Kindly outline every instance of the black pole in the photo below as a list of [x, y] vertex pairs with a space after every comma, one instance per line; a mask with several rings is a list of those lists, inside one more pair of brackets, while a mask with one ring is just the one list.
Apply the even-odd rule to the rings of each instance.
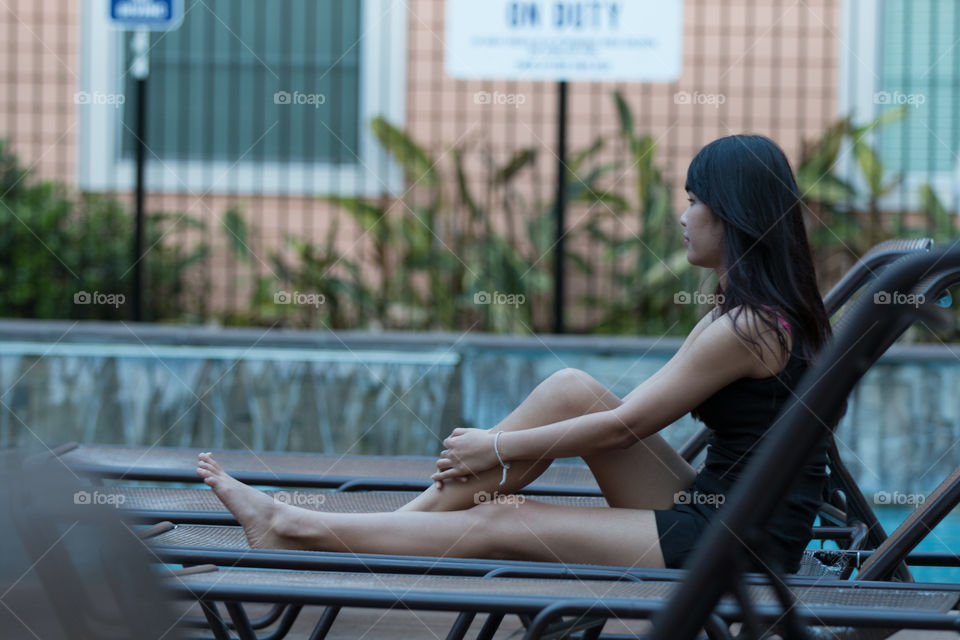
[[558, 130], [557, 155], [558, 163], [557, 167], [556, 216], [556, 233], [554, 271], [554, 333], [564, 333], [564, 320], [563, 316], [564, 302], [564, 249], [566, 194], [566, 137], [567, 105], [567, 81], [559, 81], [558, 86]]
[[146, 78], [137, 78], [136, 83], [136, 97], [137, 101], [136, 118], [136, 141], [135, 148], [136, 176], [134, 262], [132, 296], [133, 320], [137, 322], [142, 321], [143, 317], [142, 294], [142, 265], [144, 237], [144, 168], [146, 148]]

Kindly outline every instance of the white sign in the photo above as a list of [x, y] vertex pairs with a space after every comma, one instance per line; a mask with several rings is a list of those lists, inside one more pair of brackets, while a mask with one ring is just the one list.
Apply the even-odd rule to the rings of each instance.
[[551, 0], [446, 0], [445, 67], [449, 76], [465, 79], [523, 79], [542, 80], [645, 81], [670, 82], [679, 79], [682, 62], [683, 0], [643, 0], [573, 1]]
[[133, 30], [139, 29], [167, 31], [178, 29], [184, 17], [183, 0], [110, 0], [108, 4], [110, 22], [116, 28]]

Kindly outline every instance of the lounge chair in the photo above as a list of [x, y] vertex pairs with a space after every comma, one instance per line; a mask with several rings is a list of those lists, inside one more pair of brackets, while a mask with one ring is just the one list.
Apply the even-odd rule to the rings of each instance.
[[[552, 581], [559, 578], [558, 588], [570, 589], [570, 583], [583, 586], [585, 580], [600, 580], [617, 584], [625, 579], [637, 582], [638, 576], [623, 577], [608, 567], [583, 568], [539, 563], [516, 563], [508, 568], [494, 561], [465, 560], [453, 569], [453, 562], [432, 572], [447, 579], [424, 585], [423, 576], [432, 573], [419, 567], [393, 567], [394, 573], [414, 573], [418, 575], [379, 577], [369, 571], [370, 558], [354, 560], [354, 576], [312, 573], [308, 580], [318, 577], [325, 581], [304, 600], [302, 592], [303, 571], [296, 576], [279, 572], [216, 573], [217, 588], [209, 590], [190, 575], [208, 572], [209, 567], [195, 566], [169, 573], [166, 593], [156, 587], [157, 567], [148, 566], [149, 559], [166, 563], [153, 546], [146, 550], [134, 542], [131, 529], [120, 522], [121, 511], [84, 497], [84, 491], [100, 491], [96, 486], [78, 486], [62, 466], [47, 462], [46, 466], [20, 472], [14, 463], [0, 469], [0, 500], [19, 534], [0, 539], [4, 558], [10, 552], [12, 539], [19, 538], [28, 554], [24, 561], [38, 578], [56, 614], [56, 622], [72, 637], [182, 637], [173, 627], [176, 619], [165, 596], [168, 592], [202, 594], [202, 607], [218, 639], [229, 637], [215, 600], [229, 589], [241, 589], [243, 601], [270, 600], [275, 597], [287, 605], [257, 619], [248, 619], [245, 608], [231, 599], [225, 608], [238, 623], [241, 638], [253, 638], [256, 630], [273, 626], [270, 638], [279, 639], [290, 629], [305, 602], [323, 602], [333, 592], [342, 604], [356, 597], [359, 604], [371, 605], [387, 602], [397, 594], [383, 593], [385, 586], [407, 584], [405, 598], [431, 599], [438, 585], [446, 586], [443, 607], [452, 606], [448, 596], [455, 592], [473, 598], [474, 584], [453, 586], [448, 578], [458, 575], [486, 576], [477, 606], [459, 615], [451, 638], [466, 630], [476, 611], [490, 611], [491, 603], [500, 600], [499, 610], [519, 613], [530, 619], [555, 597]], [[490, 588], [492, 581], [515, 590], [518, 584], [526, 585], [527, 594], [502, 593], [498, 596]], [[333, 606], [324, 613], [320, 626], [329, 629], [341, 607]], [[492, 615], [483, 626], [491, 634], [503, 619], [503, 613]], [[572, 626], [599, 631], [600, 621], [591, 619]], [[718, 637], [729, 638], [718, 618], [711, 623]], [[648, 579], [668, 578], [675, 572], [654, 570]], [[179, 616], [181, 628], [196, 627], [186, 618]], [[288, 552], [268, 552], [271, 563]], [[513, 577], [508, 584], [495, 577]], [[381, 591], [372, 595], [364, 585]], [[22, 616], [26, 613], [18, 607], [13, 614]], [[305, 554], [289, 552], [293, 559]], [[26, 617], [33, 627], [35, 617]], [[14, 546], [12, 553], [23, 554]]]
[[[291, 628], [305, 604], [329, 605], [317, 624], [317, 639], [329, 631], [343, 606], [402, 607], [460, 611], [448, 637], [463, 637], [478, 614], [488, 614], [477, 637], [492, 637], [507, 614], [519, 614], [528, 626], [528, 637], [540, 637], [541, 632], [574, 629], [596, 638], [606, 617], [646, 617], [660, 607], [675, 587], [671, 586], [684, 572], [671, 570], [637, 570], [528, 562], [504, 563], [488, 560], [453, 560], [441, 562], [433, 558], [243, 550], [244, 566], [287, 566], [302, 570], [241, 571], [227, 569], [210, 573], [213, 567], [193, 566], [168, 578], [168, 590], [190, 600], [198, 599], [216, 638], [228, 638], [229, 626], [238, 629], [241, 638], [254, 638], [256, 630], [271, 627], [269, 637], [279, 639]], [[101, 539], [115, 541], [89, 556], [75, 560], [81, 570], [72, 570], [68, 555], [77, 522], [84, 515], [87, 525], [102, 526], [114, 510], [104, 507], [84, 514], [85, 506], [77, 506], [74, 486], [56, 496], [44, 493], [18, 503], [32, 514], [20, 528], [21, 536], [28, 541], [33, 559], [58, 568], [55, 576], [44, 570], [48, 588], [63, 609], [65, 624], [86, 621], [87, 580], [98, 559], [113, 577], [112, 592], [141, 598], [148, 591], [155, 600], [138, 604], [138, 609], [157, 609], [159, 593], [149, 587], [146, 573], [138, 567], [145, 554], [136, 559], [129, 551], [122, 562], [116, 557], [116, 532]], [[875, 608], [897, 605], [897, 616], [919, 616], [925, 623], [941, 629], [957, 618], [946, 620], [940, 614], [954, 607], [960, 592], [935, 585], [870, 585], [850, 594], [831, 615], [882, 614], [875, 621], [890, 621], [892, 614]], [[740, 607], [728, 600], [704, 626], [712, 638], [730, 638], [726, 625], [741, 618]], [[748, 592], [765, 603], [765, 621], [779, 614], [775, 591], [763, 575], [750, 575]], [[789, 578], [788, 583], [800, 592], [806, 604], [832, 602], [823, 579]], [[250, 619], [240, 602], [284, 603], [259, 619]], [[194, 564], [201, 558], [169, 559], [159, 545], [151, 545], [150, 553], [158, 562]], [[576, 613], [580, 619], [547, 624], [563, 613]], [[311, 566], [308, 558], [325, 572], [303, 571]], [[225, 602], [229, 623], [216, 602]], [[136, 584], [123, 584], [125, 576], [135, 577]], [[222, 565], [233, 565], [233, 559], [221, 558]], [[234, 527], [240, 548], [243, 535]], [[854, 607], [866, 604], [874, 608], [866, 611]]]
[[[259, 452], [236, 450], [214, 450], [217, 458], [238, 479], [246, 483], [282, 487], [307, 487], [336, 489], [340, 491], [378, 490], [397, 491], [421, 491], [430, 485], [429, 476], [436, 471], [436, 458], [424, 456], [375, 456], [365, 455]], [[83, 445], [69, 443], [52, 451], [76, 473], [100, 478], [158, 482], [199, 482], [196, 473], [196, 455], [201, 450], [192, 448], [152, 447], [136, 447], [124, 445]], [[526, 490], [532, 495], [601, 495], [588, 466], [580, 464], [554, 464]]]
[[[531, 562], [506, 562], [494, 560], [396, 556], [381, 555], [283, 551], [249, 549], [240, 527], [188, 526], [163, 523], [144, 531], [144, 536], [159, 561], [187, 566], [205, 563], [229, 567], [239, 567], [350, 572], [353, 581], [357, 573], [433, 575], [486, 577], [509, 575], [515, 577], [563, 578], [580, 580], [623, 579], [627, 576], [634, 580], [647, 581], [678, 580], [684, 573], [670, 570], [633, 569]], [[856, 583], [868, 580], [887, 580], [895, 568], [903, 564], [916, 564], [960, 567], [960, 555], [949, 553], [908, 554], [960, 501], [960, 467], [958, 467], [876, 551], [806, 551], [799, 573], [789, 577], [790, 585], [804, 589], [847, 577], [850, 568], [858, 568]], [[300, 610], [278, 606], [268, 620], [246, 621], [257, 627], [296, 615]], [[764, 584], [764, 576], [750, 573], [747, 584]], [[331, 610], [323, 617], [329, 624], [337, 613]], [[421, 582], [415, 580], [409, 583], [414, 589], [423, 586]]]
[[[243, 594], [242, 601], [284, 602], [286, 607], [279, 606], [259, 620], [248, 620], [241, 607], [233, 602], [228, 608], [233, 627], [258, 629], [280, 621], [280, 629], [293, 623], [303, 603], [330, 604], [317, 626], [328, 631], [345, 600], [355, 606], [453, 607], [464, 601], [437, 594], [453, 591], [473, 602], [474, 608], [462, 611], [449, 637], [467, 629], [478, 612], [490, 613], [482, 629], [492, 634], [508, 612], [529, 616], [535, 611], [545, 618], [560, 613], [591, 613], [590, 598], [602, 592], [603, 603], [593, 603], [603, 611], [614, 606], [611, 597], [666, 597], [671, 591], [660, 584], [682, 578], [684, 571], [637, 569], [546, 563], [372, 555], [313, 552], [249, 550], [239, 527], [175, 527], [168, 523], [146, 532], [153, 553], [163, 562], [190, 565], [205, 562], [230, 567], [265, 567], [287, 571], [218, 574], [211, 579]], [[871, 567], [896, 566], [919, 539], [919, 532], [928, 532], [960, 499], [960, 468], [945, 481], [900, 529], [894, 532], [883, 547], [872, 553], [848, 592], [839, 601], [827, 586], [837, 583], [809, 570], [823, 566], [811, 552], [799, 576], [790, 576], [787, 582], [804, 606], [826, 603], [848, 607], [831, 612], [847, 623], [872, 619], [872, 624], [922, 624], [940, 628], [956, 628], [957, 618], [931, 617], [930, 612], [944, 613], [956, 606], [960, 584], [944, 592], [943, 585], [888, 585], [863, 584]], [[750, 574], [746, 581], [751, 600], [763, 602], [770, 615], [758, 619], [770, 622], [777, 615], [775, 592], [760, 574]], [[228, 625], [212, 603], [216, 592], [205, 589], [208, 583], [200, 577], [181, 585], [191, 593], [203, 588], [207, 621], [216, 630]], [[563, 610], [539, 609], [545, 596], [554, 597], [568, 590], [575, 580], [582, 586], [576, 598], [566, 601]], [[532, 588], [541, 588], [535, 599], [512, 603], [512, 608], [493, 608], [495, 598], [531, 596]], [[507, 577], [527, 579], [483, 586], [478, 593], [476, 578]], [[853, 604], [896, 609], [895, 614], [877, 616], [877, 611], [848, 609]], [[960, 566], [960, 556], [940, 554], [935, 563]], [[712, 637], [725, 637], [715, 619], [708, 626]], [[743, 615], [733, 608], [722, 616], [730, 623]], [[541, 627], [528, 619], [529, 637], [536, 637]], [[818, 612], [816, 622], [828, 623], [835, 619]], [[629, 613], [643, 617], [646, 609], [634, 607]], [[248, 595], [251, 586], [267, 587], [257, 590], [257, 599]], [[621, 587], [626, 579], [647, 584]], [[455, 576], [474, 577], [473, 581], [450, 581]], [[311, 568], [333, 573], [306, 573]]]
[[[828, 465], [830, 470], [825, 491], [825, 507], [821, 511], [821, 520], [838, 526], [848, 526], [854, 522], [866, 524], [865, 547], [871, 549], [882, 545], [887, 537], [869, 501], [863, 494], [842, 459], [835, 439], [831, 433], [828, 444]], [[938, 270], [925, 278], [912, 289], [913, 293], [921, 295], [928, 301], [936, 300], [949, 286], [957, 281], [960, 270], [947, 268]], [[938, 314], [944, 310], [929, 304], [919, 309], [920, 317], [938, 322]], [[908, 567], [902, 564], [894, 569], [892, 578], [902, 581], [912, 580]], [[878, 347], [878, 352], [885, 351], [899, 336], [892, 333]], [[901, 316], [899, 322], [904, 332], [912, 319]], [[835, 328], [840, 331], [851, 318], [846, 317]], [[870, 366], [876, 360], [864, 364]]]
[[[488, 614], [476, 638], [491, 638], [507, 613], [531, 619], [524, 638], [558, 637], [578, 630], [595, 639], [608, 619], [647, 619], [661, 610], [677, 591], [680, 584], [673, 581], [562, 579], [501, 577], [405, 576], [383, 574], [240, 569], [219, 569], [208, 564], [209, 571], [168, 579], [170, 589], [181, 597], [200, 601], [215, 638], [229, 639], [227, 623], [213, 603], [222, 601], [241, 637], [256, 637], [239, 602], [288, 603], [327, 606], [310, 638], [324, 638], [342, 607], [401, 608], [461, 612], [446, 638], [464, 638], [477, 614]], [[914, 628], [960, 630], [960, 618], [951, 614], [960, 599], [960, 586], [880, 583], [863, 582], [852, 586], [789, 584], [800, 607], [792, 612], [802, 621], [820, 625], [854, 624], [866, 628]], [[778, 587], [770, 584], [751, 584], [744, 587], [743, 593], [753, 603], [748, 618], [771, 626], [792, 613], [782, 604]], [[697, 621], [697, 629], [704, 628], [709, 638], [732, 638], [727, 626], [745, 620], [745, 611], [731, 596], [718, 603], [706, 617]]]

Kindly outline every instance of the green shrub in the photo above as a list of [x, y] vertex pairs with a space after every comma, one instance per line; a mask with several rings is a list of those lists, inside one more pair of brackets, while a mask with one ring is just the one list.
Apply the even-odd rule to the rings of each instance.
[[[0, 140], [0, 316], [17, 318], [118, 320], [132, 318], [133, 215], [115, 198], [94, 194], [73, 194], [64, 185], [54, 181], [37, 180], [23, 168], [4, 142]], [[169, 213], [146, 216], [144, 275], [144, 320], [199, 320], [202, 316], [202, 305], [191, 297], [204, 288], [198, 278], [202, 273], [195, 269], [207, 256], [206, 246], [202, 244], [189, 248], [170, 240], [167, 232], [201, 224], [188, 217]], [[95, 294], [109, 297], [96, 304]]]

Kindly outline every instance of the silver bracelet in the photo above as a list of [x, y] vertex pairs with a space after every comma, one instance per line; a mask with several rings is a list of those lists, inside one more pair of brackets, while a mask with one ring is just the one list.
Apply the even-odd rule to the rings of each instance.
[[502, 478], [499, 484], [500, 487], [505, 483], [508, 469], [510, 468], [510, 463], [503, 460], [499, 451], [498, 444], [500, 436], [505, 432], [501, 431], [496, 434], [494, 442], [494, 449], [498, 460], [503, 470], [502, 474]]

